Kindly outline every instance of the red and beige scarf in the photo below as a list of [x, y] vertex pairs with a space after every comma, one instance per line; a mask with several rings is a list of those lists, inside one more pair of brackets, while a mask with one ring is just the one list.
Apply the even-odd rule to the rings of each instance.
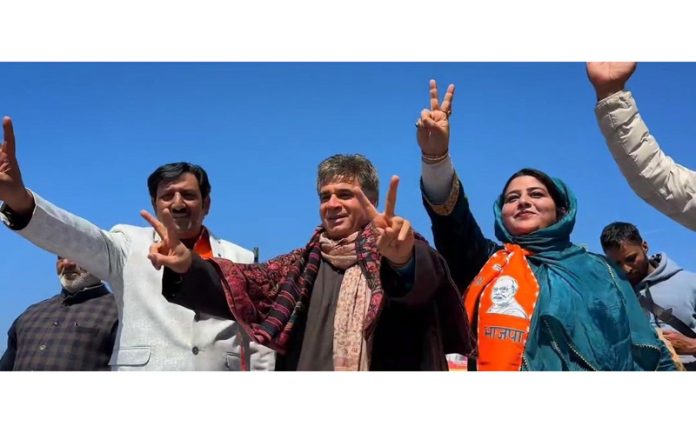
[[217, 258], [211, 259], [220, 274], [229, 308], [237, 321], [254, 340], [283, 354], [286, 353], [299, 318], [306, 317], [310, 296], [322, 258], [338, 268], [346, 269], [341, 285], [334, 322], [334, 364], [336, 370], [368, 370], [370, 363], [370, 340], [375, 328], [377, 319], [384, 303], [384, 292], [380, 278], [381, 257], [376, 247], [377, 231], [373, 224], [369, 224], [353, 238], [335, 242], [328, 242], [321, 229], [317, 230], [306, 247], [272, 259], [265, 263], [244, 265]]
[[322, 233], [319, 239], [322, 257], [333, 266], [345, 271], [340, 287], [334, 319], [333, 353], [334, 371], [360, 371], [369, 369], [369, 354], [368, 343], [363, 334], [363, 327], [370, 296], [370, 289], [358, 263], [356, 249], [356, 241], [358, 234], [357, 232], [352, 235], [338, 241], [331, 240]]

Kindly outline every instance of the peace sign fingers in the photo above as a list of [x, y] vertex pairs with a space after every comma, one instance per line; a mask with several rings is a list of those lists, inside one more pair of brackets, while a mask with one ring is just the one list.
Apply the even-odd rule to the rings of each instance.
[[[158, 219], [145, 210], [140, 210], [140, 215], [150, 224], [160, 237], [160, 238], [168, 247], [169, 244], [178, 242], [178, 238], [176, 236], [176, 229], [170, 213], [167, 208], [163, 212], [163, 219], [164, 223], [159, 221]], [[172, 235], [174, 239], [171, 238]]]
[[452, 105], [455, 88], [454, 84], [450, 84], [448, 87], [443, 99], [440, 110], [447, 114], [448, 118], [452, 111]]
[[449, 120], [452, 110], [453, 99], [455, 88], [453, 84], [449, 84], [441, 103], [439, 99], [436, 80], [432, 79], [429, 82], [429, 88], [430, 110], [422, 110], [420, 118], [416, 123], [417, 131], [416, 137], [422, 154], [432, 160], [440, 160], [439, 158], [447, 154], [449, 146], [449, 135], [450, 127]]
[[395, 175], [391, 177], [389, 189], [387, 193], [384, 215], [388, 224], [395, 215], [396, 200], [397, 196], [397, 191], [399, 183], [399, 177]]
[[398, 216], [392, 219], [387, 227], [381, 230], [377, 245], [380, 254], [391, 262], [391, 264], [400, 267], [408, 263], [413, 255], [414, 241], [414, 233], [410, 222]]
[[149, 250], [148, 258], [152, 263], [155, 268], [159, 270], [161, 266], [165, 266], [180, 274], [187, 272], [191, 265], [192, 261], [192, 253], [178, 238], [176, 226], [169, 210], [165, 209], [162, 214], [162, 223], [148, 212], [144, 210], [140, 211], [141, 216], [152, 226], [159, 235], [162, 240], [152, 244]]
[[432, 78], [429, 83], [430, 87], [429, 93], [430, 97], [430, 102], [431, 112], [441, 111], [445, 113], [449, 118], [452, 108], [452, 104], [454, 93], [455, 88], [454, 84], [450, 84], [447, 88], [446, 92], [441, 103], [439, 101], [438, 91], [436, 81]]
[[433, 78], [429, 81], [430, 91], [429, 89], [430, 101], [430, 110], [435, 111], [440, 110], [438, 91], [436, 82]]
[[366, 196], [362, 190], [358, 185], [353, 188], [353, 192], [365, 210], [369, 219], [373, 220], [379, 216], [379, 213], [375, 207]]

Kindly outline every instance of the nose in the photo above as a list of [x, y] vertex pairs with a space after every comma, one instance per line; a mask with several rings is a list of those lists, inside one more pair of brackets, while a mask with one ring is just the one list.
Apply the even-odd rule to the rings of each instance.
[[77, 266], [75, 263], [66, 258], [61, 258], [58, 262], [58, 268], [60, 272], [63, 272], [67, 270], [76, 268]]
[[332, 194], [327, 202], [327, 205], [332, 208], [340, 207], [340, 202], [336, 196], [335, 194]]
[[185, 208], [185, 203], [182, 196], [178, 191], [174, 195], [172, 202], [172, 209], [177, 210], [179, 210]]
[[525, 208], [530, 206], [529, 197], [525, 194], [521, 194], [517, 201], [518, 205], [518, 207]]
[[631, 269], [631, 267], [630, 266], [626, 264], [622, 264], [621, 267], [624, 273], [627, 275], [630, 273]]

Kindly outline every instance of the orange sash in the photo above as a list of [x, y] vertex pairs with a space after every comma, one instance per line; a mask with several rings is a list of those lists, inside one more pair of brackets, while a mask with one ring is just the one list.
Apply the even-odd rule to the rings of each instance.
[[503, 249], [492, 255], [466, 291], [464, 302], [470, 323], [476, 323], [477, 345], [478, 356], [476, 360], [477, 370], [486, 371], [519, 371], [522, 364], [522, 358], [539, 292], [539, 285], [526, 259], [531, 253], [514, 244], [505, 244]]

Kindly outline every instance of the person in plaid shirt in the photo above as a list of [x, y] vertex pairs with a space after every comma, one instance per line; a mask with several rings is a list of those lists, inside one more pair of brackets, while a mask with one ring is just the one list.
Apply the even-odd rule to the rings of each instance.
[[8, 332], [8, 342], [6, 351], [0, 360], [0, 370], [7, 371], [13, 370], [18, 371], [36, 370], [51, 371], [86, 370], [111, 370], [108, 364], [114, 345], [118, 323], [116, 306], [113, 294], [109, 292], [103, 282], [70, 260], [58, 257], [56, 268], [62, 288], [61, 293], [31, 306], [15, 320]]

